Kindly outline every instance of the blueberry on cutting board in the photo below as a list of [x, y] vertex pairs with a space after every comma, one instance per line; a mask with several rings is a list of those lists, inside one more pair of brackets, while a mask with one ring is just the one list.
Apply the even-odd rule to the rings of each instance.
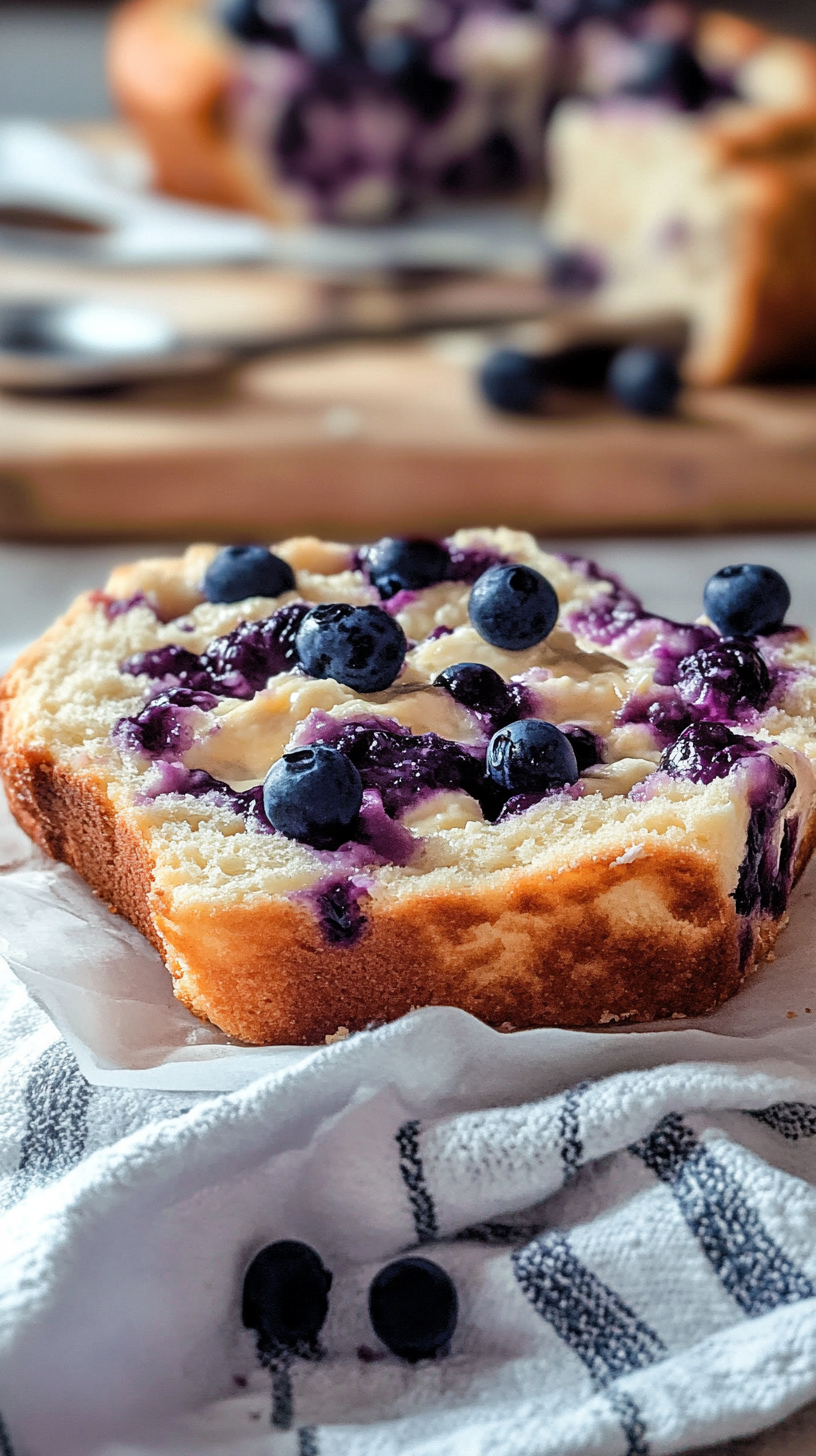
[[638, 345], [622, 349], [613, 358], [607, 378], [608, 389], [619, 404], [633, 413], [654, 417], [666, 416], [674, 411], [680, 391], [681, 384], [677, 365], [672, 354], [665, 350]]

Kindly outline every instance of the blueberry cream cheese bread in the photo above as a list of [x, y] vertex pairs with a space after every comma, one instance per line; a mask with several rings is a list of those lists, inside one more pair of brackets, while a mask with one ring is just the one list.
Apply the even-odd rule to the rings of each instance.
[[525, 532], [464, 530], [443, 541], [385, 539], [362, 549], [302, 537], [265, 547], [194, 545], [180, 558], [145, 560], [115, 569], [104, 591], [87, 592], [12, 668], [2, 683], [1, 772], [16, 820], [46, 851], [74, 866], [96, 891], [143, 932], [165, 960], [180, 1001], [230, 1034], [251, 1043], [313, 1043], [343, 1027], [362, 1029], [431, 1003], [460, 1006], [498, 1028], [603, 1026], [701, 1014], [734, 993], [783, 927], [790, 888], [811, 852], [816, 834], [816, 655], [803, 630], [784, 624], [790, 596], [779, 574], [758, 565], [728, 566], [710, 580], [699, 621], [682, 625], [649, 613], [621, 582], [586, 559], [546, 553]]

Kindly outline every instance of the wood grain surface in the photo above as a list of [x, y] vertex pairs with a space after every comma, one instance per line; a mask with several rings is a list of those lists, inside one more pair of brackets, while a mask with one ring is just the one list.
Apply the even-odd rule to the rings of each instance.
[[[479, 317], [479, 285], [422, 283], [398, 294], [375, 278], [348, 290], [264, 268], [115, 272], [9, 257], [0, 259], [3, 297], [90, 295], [161, 308], [187, 331], [214, 335], [270, 330], [307, 339], [334, 323], [383, 335], [423, 318], [431, 332], [420, 339], [386, 339], [286, 351], [216, 378], [143, 386], [138, 391], [105, 397], [55, 398], [0, 396], [0, 534], [7, 538], [84, 539], [213, 536], [266, 538], [307, 530], [360, 538], [387, 531], [446, 530], [468, 520], [524, 526], [549, 535], [641, 531], [713, 530], [816, 524], [816, 387], [744, 388], [688, 393], [675, 420], [646, 422], [619, 412], [600, 395], [555, 393], [541, 418], [517, 419], [495, 415], [477, 398], [473, 369], [491, 341], [491, 334], [431, 329], [458, 317]], [[524, 312], [524, 284], [506, 279], [483, 313]]]

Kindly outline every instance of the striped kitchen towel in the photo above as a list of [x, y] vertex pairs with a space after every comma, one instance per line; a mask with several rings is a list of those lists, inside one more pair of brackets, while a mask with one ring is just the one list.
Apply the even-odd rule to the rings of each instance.
[[[460, 1107], [455, 1070], [484, 1043], [484, 1029], [460, 1013], [436, 1011], [330, 1046], [306, 1063], [229, 1095], [203, 1100], [89, 1087], [55, 1030], [15, 983], [0, 986], [0, 1453], [4, 1456], [404, 1456], [642, 1456], [682, 1451], [766, 1428], [816, 1397], [816, 1077], [789, 1066], [700, 1063], [621, 1072], [503, 1105]], [[326, 1322], [310, 1346], [271, 1359], [241, 1322], [244, 1270], [260, 1248], [279, 1239], [302, 1239], [316, 1251], [333, 1276]], [[431, 1260], [449, 1274], [458, 1296], [458, 1319], [448, 1350], [410, 1364], [387, 1351], [371, 1324], [368, 1292], [377, 1273], [409, 1250]]]

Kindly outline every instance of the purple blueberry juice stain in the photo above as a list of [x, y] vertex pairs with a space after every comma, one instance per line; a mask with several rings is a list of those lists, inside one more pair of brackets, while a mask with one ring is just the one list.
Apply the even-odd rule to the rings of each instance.
[[795, 776], [766, 754], [758, 754], [750, 765], [751, 779], [749, 794], [750, 815], [746, 837], [746, 846], [737, 889], [734, 896], [737, 913], [744, 916], [759, 914], [776, 917], [783, 912], [792, 883], [794, 855], [798, 825], [793, 817], [784, 824], [778, 845], [780, 819], [796, 788]]
[[166, 756], [177, 758], [192, 746], [197, 726], [197, 713], [210, 711], [217, 705], [218, 699], [210, 693], [182, 688], [176, 688], [156, 695], [136, 716], [119, 719], [111, 733], [111, 740], [121, 751], [142, 753], [155, 758]]
[[361, 902], [368, 898], [368, 889], [364, 883], [359, 883], [356, 877], [328, 877], [308, 890], [299, 893], [299, 897], [308, 903], [315, 914], [325, 939], [333, 946], [353, 946], [361, 939], [368, 921], [361, 907]]
[[265, 687], [270, 677], [293, 668], [298, 663], [295, 641], [301, 622], [311, 607], [307, 602], [294, 602], [280, 608], [269, 617], [253, 622], [241, 622], [231, 633], [213, 640], [202, 654], [196, 655], [180, 645], [172, 644], [133, 656], [120, 664], [120, 672], [134, 676], [145, 674], [155, 680], [169, 680], [182, 687], [212, 692], [222, 696], [248, 700]]
[[108, 620], [112, 621], [139, 606], [144, 606], [158, 616], [154, 602], [144, 592], [138, 591], [128, 598], [124, 599], [114, 599], [109, 597], [104, 593], [99, 593], [98, 598], [103, 604], [105, 615]]
[[363, 800], [356, 829], [356, 838], [362, 843], [368, 845], [376, 856], [383, 862], [403, 866], [407, 865], [417, 852], [418, 842], [410, 832], [386, 813], [380, 793], [376, 789], [366, 788], [363, 794]]
[[146, 784], [139, 797], [142, 802], [149, 803], [164, 795], [184, 796], [199, 799], [209, 795], [216, 796], [220, 803], [245, 819], [247, 826], [257, 832], [271, 834], [275, 833], [264, 812], [262, 784], [239, 792], [202, 769], [188, 769], [178, 761], [157, 760], [154, 764]]

